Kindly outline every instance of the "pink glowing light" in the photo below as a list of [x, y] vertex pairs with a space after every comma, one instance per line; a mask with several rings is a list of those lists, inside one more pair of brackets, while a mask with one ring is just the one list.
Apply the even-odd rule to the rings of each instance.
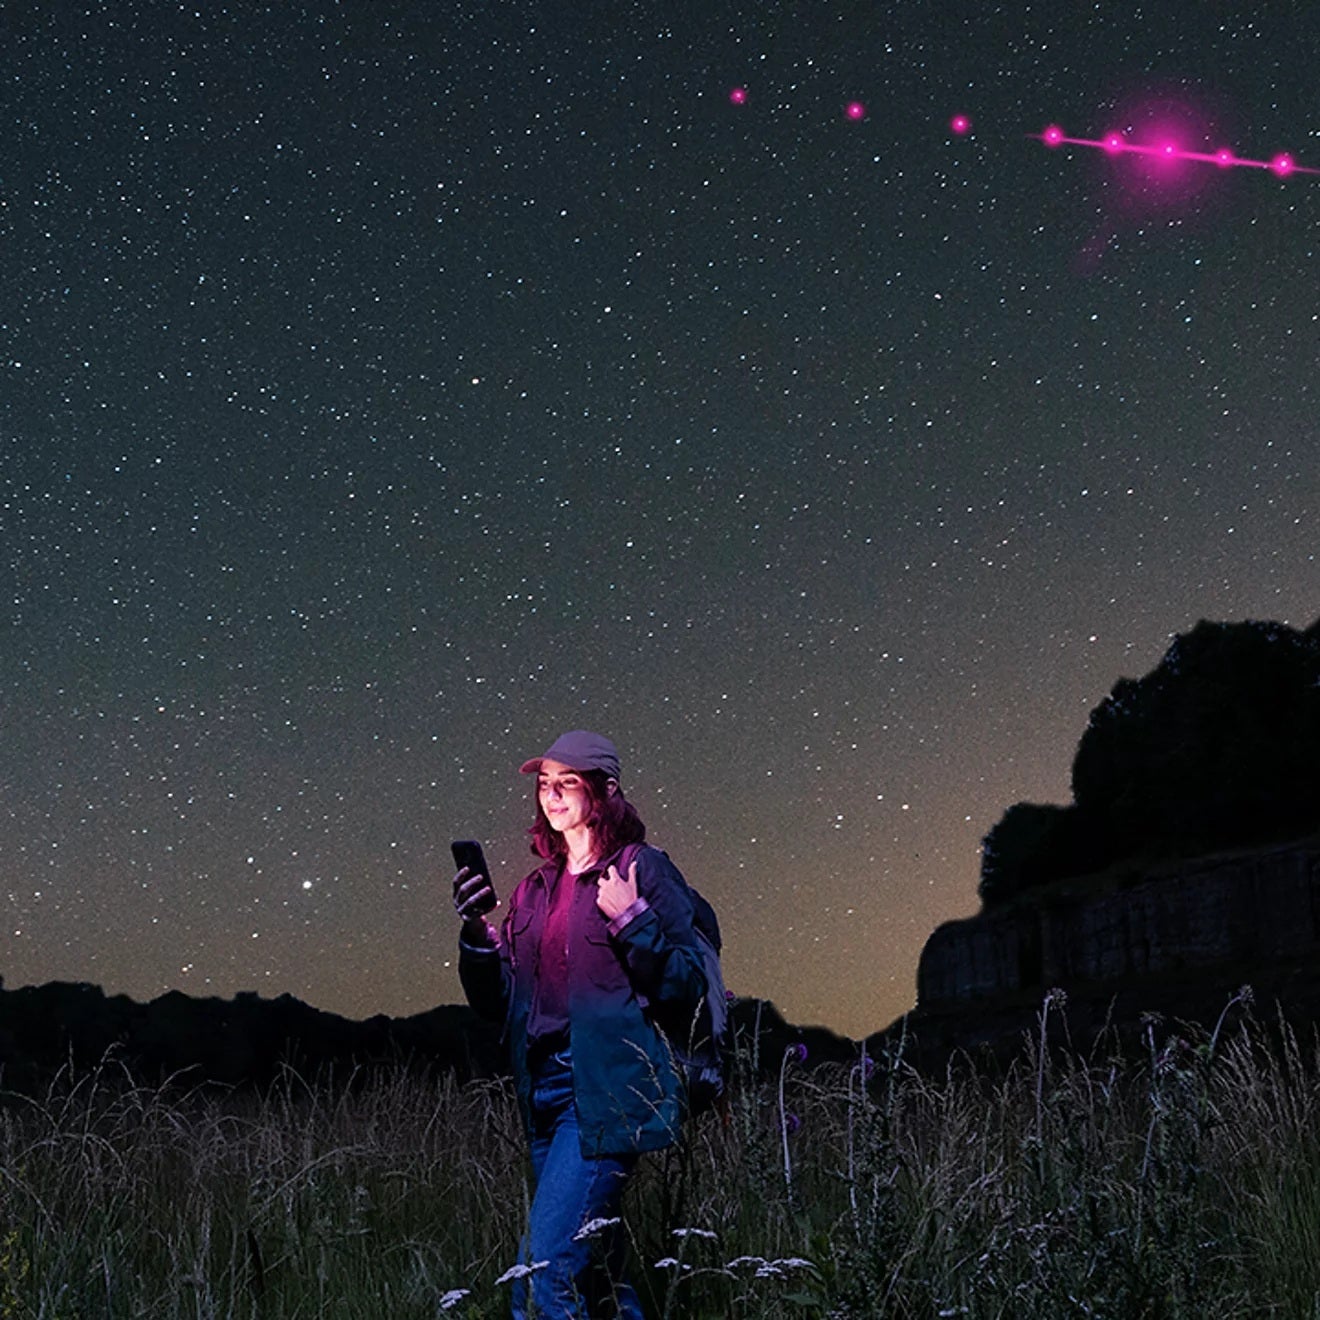
[[729, 101], [733, 104], [739, 106], [746, 104], [748, 98], [748, 94], [746, 88], [740, 86], [732, 88], [728, 95]]
[[966, 114], [955, 114], [949, 121], [950, 130], [957, 136], [963, 136], [970, 132], [971, 126], [971, 120]]
[[855, 100], [847, 103], [845, 107], [845, 116], [851, 121], [857, 122], [865, 118], [866, 110], [864, 103], [860, 101]]
[[1297, 174], [1320, 175], [1320, 169], [1301, 167], [1289, 153], [1278, 153], [1268, 161], [1238, 157], [1229, 148], [1221, 148], [1214, 152], [1200, 152], [1183, 149], [1176, 142], [1166, 139], [1155, 145], [1141, 144], [1122, 138], [1119, 134], [1111, 133], [1100, 139], [1068, 137], [1059, 125], [1051, 124], [1034, 136], [1051, 148], [1063, 145], [1093, 148], [1116, 154], [1144, 156], [1163, 162], [1188, 161], [1215, 164], [1225, 168], [1231, 166], [1268, 169], [1281, 178]]

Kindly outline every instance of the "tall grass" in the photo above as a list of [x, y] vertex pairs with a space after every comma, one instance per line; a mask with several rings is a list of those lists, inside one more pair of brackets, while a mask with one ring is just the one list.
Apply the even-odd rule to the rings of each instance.
[[[1212, 1033], [1149, 1020], [1138, 1043], [1081, 1052], [1058, 1043], [1066, 1009], [1056, 991], [1013, 1064], [992, 1078], [958, 1066], [934, 1080], [891, 1058], [814, 1068], [791, 1052], [763, 1083], [740, 1080], [727, 1117], [706, 1115], [681, 1147], [647, 1158], [629, 1194], [625, 1224], [635, 1258], [633, 1274], [652, 1317], [1137, 1317], [1320, 1316], [1320, 1059], [1287, 1030], [1262, 1023], [1237, 1002]], [[524, 1144], [507, 1084], [423, 1081], [401, 1069], [309, 1083], [291, 1070], [262, 1097], [189, 1089], [183, 1080], [146, 1088], [111, 1059], [84, 1076], [64, 1071], [39, 1099], [6, 1094], [0, 1107], [0, 1320], [63, 1317], [486, 1317], [508, 1312], [506, 1270], [515, 1260], [527, 1202]]]

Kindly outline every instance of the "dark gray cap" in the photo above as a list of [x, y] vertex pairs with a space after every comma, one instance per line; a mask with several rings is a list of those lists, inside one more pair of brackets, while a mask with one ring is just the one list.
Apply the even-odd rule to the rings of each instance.
[[611, 740], [597, 733], [579, 730], [562, 734], [542, 756], [527, 761], [521, 767], [521, 774], [538, 774], [543, 760], [552, 760], [579, 771], [600, 770], [616, 781], [620, 778], [620, 763], [617, 749]]

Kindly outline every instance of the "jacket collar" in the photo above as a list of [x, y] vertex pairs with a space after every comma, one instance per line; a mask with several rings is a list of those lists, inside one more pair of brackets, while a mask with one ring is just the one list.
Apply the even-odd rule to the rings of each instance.
[[[559, 859], [549, 858], [544, 860], [532, 875], [533, 879], [548, 888], [552, 885], [558, 873], [561, 863]], [[611, 865], [617, 862], [628, 845], [623, 845], [598, 863], [592, 868], [603, 872]]]

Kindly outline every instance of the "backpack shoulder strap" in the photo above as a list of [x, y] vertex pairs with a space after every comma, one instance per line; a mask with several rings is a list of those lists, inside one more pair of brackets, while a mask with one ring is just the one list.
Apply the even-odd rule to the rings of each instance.
[[[683, 878], [693, 905], [693, 923], [695, 930], [712, 945], [717, 956], [722, 950], [722, 940], [717, 916], [711, 904], [696, 888]], [[618, 868], [621, 874], [626, 875], [628, 867], [638, 856], [644, 845], [639, 843], [625, 845], [619, 855]], [[656, 849], [666, 856], [662, 850]]]

